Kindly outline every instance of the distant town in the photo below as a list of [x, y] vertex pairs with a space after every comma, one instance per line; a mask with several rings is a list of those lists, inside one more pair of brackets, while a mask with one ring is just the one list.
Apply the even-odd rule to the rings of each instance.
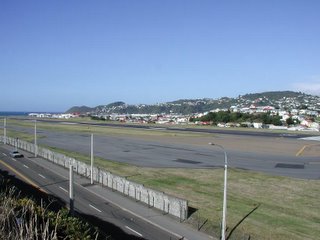
[[[173, 102], [150, 105], [143, 104], [137, 105], [128, 105], [122, 102], [118, 102], [93, 108], [85, 107], [74, 107], [62, 114], [36, 113], [30, 113], [28, 116], [38, 118], [48, 118], [67, 119], [88, 116], [95, 120], [108, 121], [115, 121], [127, 123], [144, 124], [150, 123], [154, 124], [183, 125], [215, 125], [219, 127], [241, 127], [258, 128], [279, 129], [295, 131], [312, 131], [319, 132], [320, 108], [320, 97], [296, 92], [287, 91], [283, 92], [269, 92], [243, 95], [236, 98], [205, 99], [187, 100], [180, 100]], [[236, 116], [251, 115], [257, 116], [260, 115], [276, 116], [279, 120], [277, 124], [266, 123], [262, 121], [247, 121], [243, 122], [224, 120], [219, 122], [207, 120], [206, 116], [211, 113], [220, 113], [225, 112]]]

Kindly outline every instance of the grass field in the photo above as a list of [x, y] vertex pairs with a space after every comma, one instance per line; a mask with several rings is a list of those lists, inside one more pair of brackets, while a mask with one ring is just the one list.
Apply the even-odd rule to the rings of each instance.
[[[227, 221], [228, 231], [227, 235], [231, 233], [230, 239], [248, 239], [249, 235], [253, 239], [319, 239], [320, 233], [320, 180], [305, 180], [282, 177], [276, 177], [264, 174], [235, 169], [228, 169], [228, 196]], [[223, 186], [223, 169], [176, 169], [142, 168], [98, 158], [95, 158], [95, 164], [121, 176], [127, 176], [130, 180], [138, 182], [150, 187], [188, 200], [191, 207], [195, 210], [187, 222], [196, 228], [200, 228], [210, 234], [218, 237], [221, 219]], [[128, 135], [132, 137], [151, 138], [166, 138], [175, 135], [175, 139], [182, 138], [205, 138], [207, 134], [175, 133], [163, 131], [149, 131], [104, 127], [89, 128], [85, 126], [61, 125], [53, 125], [42, 123], [38, 123], [37, 127], [59, 131], [73, 131], [92, 132], [96, 134], [121, 135]], [[90, 157], [64, 151], [60, 149], [52, 149], [83, 161], [89, 162]], [[32, 135], [25, 133], [20, 133], [10, 130], [7, 135], [16, 136], [25, 140], [32, 141]], [[34, 123], [18, 122], [14, 124], [32, 127]]]

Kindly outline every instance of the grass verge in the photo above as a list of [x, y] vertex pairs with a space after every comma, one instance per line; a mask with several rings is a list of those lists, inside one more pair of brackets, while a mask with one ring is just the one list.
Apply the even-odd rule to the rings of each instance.
[[[248, 239], [249, 235], [253, 239], [316, 239], [320, 234], [319, 226], [320, 222], [320, 201], [320, 182], [316, 180], [305, 180], [282, 177], [276, 177], [248, 171], [235, 169], [229, 169], [228, 176], [228, 202], [227, 217], [228, 235], [231, 231], [230, 239]], [[197, 169], [147, 168], [137, 167], [100, 158], [94, 158], [95, 164], [109, 171], [150, 187], [188, 200], [191, 208], [196, 210], [186, 222], [200, 229], [218, 238], [221, 219], [223, 186], [223, 169]], [[89, 163], [91, 157], [54, 148], [50, 148], [53, 150], [85, 162]], [[240, 226], [236, 227], [241, 222]]]

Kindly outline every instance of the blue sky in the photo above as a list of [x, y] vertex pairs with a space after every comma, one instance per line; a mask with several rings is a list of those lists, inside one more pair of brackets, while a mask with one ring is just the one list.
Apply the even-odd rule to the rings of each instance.
[[320, 0], [266, 0], [229, 0], [225, 1], [211, 0], [133, 0], [68, 0], [34, 1], [0, 0], [0, 111], [65, 111], [74, 105], [86, 105], [92, 107], [117, 101], [123, 101], [129, 104], [150, 104], [188, 98], [217, 98], [225, 96], [235, 97], [241, 94], [267, 91], [288, 90], [300, 91], [320, 95]]

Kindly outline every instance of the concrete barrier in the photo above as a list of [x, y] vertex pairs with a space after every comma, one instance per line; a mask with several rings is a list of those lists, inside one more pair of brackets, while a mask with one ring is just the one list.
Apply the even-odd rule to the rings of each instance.
[[[153, 207], [160, 210], [165, 214], [173, 215], [181, 220], [185, 220], [188, 216], [188, 201], [183, 199], [168, 195], [168, 194], [148, 188], [141, 184], [130, 181], [123, 177], [118, 176], [112, 173], [96, 167], [93, 167], [93, 178], [94, 182], [99, 183], [104, 186], [136, 200], [150, 207]], [[91, 174], [91, 166], [87, 164], [77, 160], [41, 147], [35, 147], [34, 144], [15, 138], [6, 137], [6, 142], [3, 136], [0, 138], [2, 142], [32, 153], [37, 152], [37, 156], [41, 157], [65, 168], [69, 168], [70, 164], [72, 164], [76, 173], [85, 177], [90, 178]]]

